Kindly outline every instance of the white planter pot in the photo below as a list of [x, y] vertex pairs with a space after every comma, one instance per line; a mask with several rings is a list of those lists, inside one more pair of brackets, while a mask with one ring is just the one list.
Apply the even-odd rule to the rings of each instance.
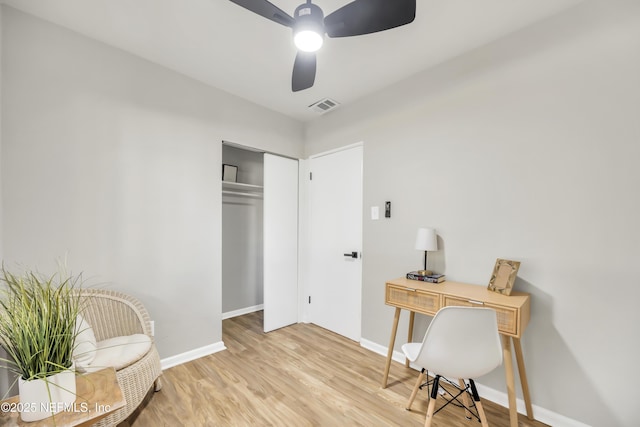
[[73, 409], [73, 404], [76, 399], [76, 386], [75, 371], [69, 370], [50, 376], [45, 379], [39, 379], [26, 381], [21, 378], [19, 380], [20, 414], [23, 421], [28, 422], [40, 420], [49, 417], [58, 412], [64, 411], [67, 408]]

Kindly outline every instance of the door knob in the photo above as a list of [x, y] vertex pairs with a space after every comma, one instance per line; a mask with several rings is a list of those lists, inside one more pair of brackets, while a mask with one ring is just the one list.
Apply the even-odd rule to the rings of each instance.
[[358, 257], [358, 252], [354, 251], [350, 253], [345, 253], [344, 256], [346, 257], [350, 257], [354, 259], [357, 259]]

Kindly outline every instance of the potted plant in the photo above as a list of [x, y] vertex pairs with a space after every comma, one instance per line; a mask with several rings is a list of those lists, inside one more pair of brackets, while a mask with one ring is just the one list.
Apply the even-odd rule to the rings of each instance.
[[18, 375], [20, 402], [19, 408], [23, 421], [34, 421], [48, 417], [70, 406], [75, 400], [75, 373], [73, 369], [72, 353], [75, 345], [76, 321], [79, 310], [79, 298], [75, 288], [79, 283], [80, 277], [65, 274], [61, 272], [48, 276], [31, 271], [20, 274], [12, 274], [3, 265], [0, 271], [0, 342], [8, 355], [8, 359], [4, 360], [8, 369]]

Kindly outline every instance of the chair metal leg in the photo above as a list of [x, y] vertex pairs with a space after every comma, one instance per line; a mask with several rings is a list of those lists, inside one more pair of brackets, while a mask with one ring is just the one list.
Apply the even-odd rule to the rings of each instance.
[[438, 395], [440, 375], [436, 375], [434, 379], [430, 398], [426, 416], [425, 423], [425, 427], [431, 427], [432, 420], [433, 418], [436, 400]]
[[413, 390], [407, 405], [406, 410], [410, 411], [411, 409], [412, 404], [422, 383], [423, 382], [426, 375], [424, 369], [422, 369], [419, 375], [416, 383]]
[[470, 386], [472, 393], [473, 398], [476, 406], [481, 423], [482, 427], [489, 427], [485, 413], [478, 393], [476, 388], [475, 383], [472, 379], [469, 379]]

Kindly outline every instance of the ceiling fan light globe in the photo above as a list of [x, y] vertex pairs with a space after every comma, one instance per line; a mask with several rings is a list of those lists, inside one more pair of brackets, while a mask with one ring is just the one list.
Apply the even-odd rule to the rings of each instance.
[[304, 30], [296, 32], [294, 36], [294, 43], [298, 50], [306, 52], [314, 52], [318, 50], [322, 47], [323, 43], [323, 36], [315, 31], [309, 30]]

